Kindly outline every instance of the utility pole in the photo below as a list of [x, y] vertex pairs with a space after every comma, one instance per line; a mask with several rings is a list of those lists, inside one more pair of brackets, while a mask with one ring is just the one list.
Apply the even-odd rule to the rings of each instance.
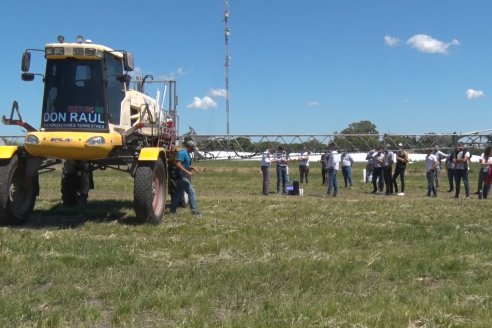
[[225, 42], [226, 56], [225, 60], [226, 74], [225, 87], [226, 85], [226, 115], [227, 119], [226, 122], [226, 134], [230, 136], [229, 119], [229, 94], [230, 96], [229, 89], [229, 70], [230, 66], [229, 45], [229, 38], [230, 34], [229, 21], [229, 0], [224, 0], [225, 9], [224, 11], [225, 33]]

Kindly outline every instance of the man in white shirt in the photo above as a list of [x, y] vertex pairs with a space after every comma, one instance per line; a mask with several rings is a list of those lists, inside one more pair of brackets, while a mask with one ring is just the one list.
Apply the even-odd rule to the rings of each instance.
[[308, 184], [309, 166], [309, 153], [306, 147], [304, 147], [303, 150], [300, 155], [299, 160], [299, 165], [300, 183], [303, 183], [305, 177], [306, 184]]
[[339, 188], [336, 176], [337, 172], [338, 172], [340, 160], [340, 155], [336, 152], [338, 151], [332, 151], [327, 162], [328, 182], [328, 189], [327, 194], [330, 195], [333, 189], [333, 193], [332, 196], [335, 197], [337, 196]]
[[433, 152], [432, 148], [428, 148], [426, 152], [427, 152], [427, 155], [425, 159], [425, 167], [427, 180], [428, 184], [427, 195], [429, 197], [434, 196], [432, 197], [437, 197], [437, 195], [435, 183], [435, 173], [439, 164], [438, 160], [436, 156]]

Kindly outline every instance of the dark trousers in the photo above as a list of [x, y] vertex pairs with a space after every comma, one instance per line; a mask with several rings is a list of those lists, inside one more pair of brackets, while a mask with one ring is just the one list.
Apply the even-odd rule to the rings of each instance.
[[455, 169], [449, 169], [448, 167], [447, 174], [449, 185], [449, 190], [452, 191], [454, 190], [454, 186], [455, 172], [454, 174]]
[[327, 172], [326, 168], [322, 168], [321, 170], [322, 180], [322, 185], [326, 185], [326, 178]]
[[385, 188], [386, 194], [392, 194], [393, 192], [392, 172], [392, 166], [387, 166], [383, 168], [383, 172]]
[[395, 169], [395, 171], [392, 178], [392, 181], [394, 188], [395, 193], [398, 193], [398, 187], [397, 180], [398, 176], [400, 177], [401, 191], [403, 194], [405, 190], [405, 167], [398, 167], [398, 165]]
[[286, 185], [287, 183], [287, 167], [285, 166], [281, 166], [277, 165], [277, 193], [280, 192], [280, 186], [282, 186], [282, 191], [283, 193], [287, 193]]
[[487, 176], [488, 172], [484, 172], [482, 168], [481, 168], [479, 172], [478, 179], [477, 195], [478, 194], [480, 196], [482, 192], [483, 188], [484, 181], [486, 176]]
[[381, 192], [383, 191], [384, 183], [383, 167], [374, 167], [372, 172], [372, 176], [373, 192], [377, 192], [378, 190]]
[[465, 193], [466, 197], [469, 197], [470, 193], [469, 192], [468, 171], [467, 169], [456, 169], [454, 170], [455, 176], [455, 197], [459, 197], [461, 180], [463, 180], [463, 182], [465, 189]]
[[306, 184], [308, 184], [309, 167], [305, 165], [299, 165], [300, 182], [303, 183], [305, 177]]
[[269, 166], [261, 166], [261, 169], [263, 177], [263, 183], [262, 192], [264, 195], [268, 195], [269, 193], [269, 186], [270, 182], [269, 173]]
[[491, 186], [485, 184], [483, 187], [482, 193], [482, 197], [483, 199], [487, 199], [488, 198], [488, 194], [490, 190]]

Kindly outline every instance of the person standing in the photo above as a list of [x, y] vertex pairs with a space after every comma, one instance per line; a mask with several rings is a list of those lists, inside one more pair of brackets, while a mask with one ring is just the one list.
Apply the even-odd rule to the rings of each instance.
[[487, 199], [490, 186], [485, 183], [486, 178], [488, 174], [490, 168], [492, 164], [492, 146], [487, 146], [479, 161], [481, 165], [481, 168], [479, 174], [479, 178], [478, 193], [479, 199]]
[[393, 193], [392, 171], [392, 166], [394, 162], [394, 154], [391, 150], [387, 150], [383, 153], [385, 154], [384, 159], [383, 173], [385, 188], [385, 194], [388, 195], [392, 195]]
[[277, 193], [280, 193], [280, 188], [282, 185], [282, 193], [285, 194], [287, 193], [288, 172], [287, 171], [288, 159], [287, 155], [282, 146], [279, 146], [278, 149], [277, 153], [275, 155], [275, 160], [277, 164], [276, 168], [277, 178]]
[[320, 159], [321, 165], [322, 185], [325, 186], [326, 184], [326, 154], [322, 154]]
[[[396, 160], [395, 171], [392, 178], [392, 182], [394, 187], [394, 192], [400, 196], [404, 196], [405, 188], [405, 174], [406, 166], [409, 161], [408, 154], [403, 148], [403, 143], [398, 144], [399, 149], [396, 154]], [[400, 177], [401, 189], [400, 194], [398, 191], [398, 187], [397, 180], [398, 176]]]
[[300, 156], [299, 159], [299, 165], [300, 183], [304, 183], [303, 182], [305, 178], [306, 184], [308, 184], [309, 166], [309, 153], [306, 147], [304, 146]]
[[327, 162], [328, 182], [328, 189], [327, 194], [330, 195], [333, 189], [333, 193], [332, 196], [335, 197], [337, 196], [339, 189], [337, 178], [336, 176], [339, 168], [340, 158], [336, 151], [332, 151], [329, 157]]
[[437, 157], [433, 152], [432, 148], [428, 148], [427, 150], [427, 154], [425, 160], [425, 166], [427, 181], [427, 196], [429, 197], [434, 196], [432, 197], [437, 197], [437, 195], [435, 183], [435, 173], [439, 164]]
[[170, 213], [176, 213], [177, 208], [185, 192], [188, 194], [190, 208], [193, 215], [201, 215], [198, 209], [195, 191], [191, 182], [191, 178], [196, 169], [191, 166], [191, 156], [189, 154], [197, 150], [195, 142], [191, 140], [186, 143], [186, 147], [177, 153], [176, 166], [176, 173], [177, 179], [176, 184], [176, 188], [171, 201]]
[[366, 156], [367, 164], [366, 166], [366, 170], [365, 183], [367, 183], [372, 179], [373, 169], [373, 157], [375, 153], [375, 150], [371, 150]]
[[352, 186], [352, 168], [354, 161], [351, 155], [345, 151], [343, 151], [341, 155], [341, 159], [342, 173], [344, 180], [344, 184], [345, 188], [349, 187], [351, 190]]
[[373, 166], [372, 179], [373, 189], [372, 193], [375, 193], [382, 192], [384, 184], [383, 180], [384, 180], [383, 172], [384, 166], [384, 156], [385, 158], [384, 150], [384, 146], [380, 146], [378, 150], [378, 151], [373, 154]]
[[470, 152], [464, 149], [464, 144], [459, 142], [458, 147], [458, 151], [456, 157], [454, 161], [456, 165], [455, 168], [455, 194], [454, 198], [459, 198], [461, 180], [463, 180], [464, 188], [465, 186], [465, 191], [466, 199], [470, 198], [469, 188], [468, 173], [468, 162], [470, 158]]
[[261, 170], [263, 177], [263, 186], [262, 191], [263, 195], [269, 195], [269, 186], [270, 184], [269, 171], [271, 163], [275, 161], [273, 157], [274, 149], [271, 147], [266, 150], [265, 151], [262, 156], [261, 166]]
[[455, 167], [456, 165], [454, 161], [455, 158], [457, 153], [457, 149], [454, 150], [454, 151], [449, 154], [445, 161], [445, 166], [446, 166], [449, 188], [448, 192], [453, 192], [454, 190], [455, 171]]
[[438, 188], [440, 184], [440, 180], [442, 168], [442, 160], [447, 158], [449, 156], [448, 155], [444, 153], [439, 149], [439, 145], [435, 143], [433, 153], [436, 157], [438, 162], [438, 166], [435, 171], [435, 177], [436, 181], [435, 185], [437, 189]]

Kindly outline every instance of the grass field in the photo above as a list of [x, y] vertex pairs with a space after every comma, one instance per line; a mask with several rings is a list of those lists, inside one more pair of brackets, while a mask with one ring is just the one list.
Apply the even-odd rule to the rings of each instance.
[[[371, 195], [372, 186], [361, 182], [362, 164], [354, 168], [355, 184], [353, 190], [342, 189], [338, 198], [326, 197], [326, 188], [322, 187], [318, 163], [312, 164], [310, 185], [304, 186], [304, 196], [261, 195], [261, 175], [257, 162], [197, 162], [202, 172], [194, 177], [200, 208], [206, 215], [198, 220], [184, 208], [158, 226], [131, 224], [133, 182], [130, 176], [114, 171], [95, 172], [96, 189], [90, 193], [87, 209], [70, 209], [60, 205], [59, 171], [41, 176], [41, 190], [32, 219], [25, 226], [17, 228], [0, 227], [0, 327], [411, 327], [492, 327], [492, 234], [491, 201], [451, 199], [446, 181], [442, 181], [437, 198], [427, 198], [425, 175], [421, 164], [411, 164], [407, 171], [407, 188], [405, 197]], [[475, 166], [470, 177], [472, 193], [476, 190], [477, 170]], [[296, 164], [292, 163], [290, 170], [292, 179], [297, 177]]]

